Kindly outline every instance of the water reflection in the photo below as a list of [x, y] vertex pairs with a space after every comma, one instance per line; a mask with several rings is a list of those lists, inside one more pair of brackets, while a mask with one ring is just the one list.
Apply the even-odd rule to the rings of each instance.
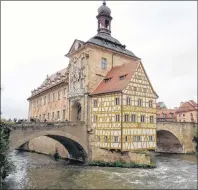
[[136, 189], [140, 188], [157, 189], [176, 189], [180, 188], [195, 189], [197, 188], [197, 170], [196, 157], [193, 155], [165, 155], [156, 157], [158, 167], [155, 169], [137, 169], [115, 168], [89, 167], [81, 166], [75, 166], [67, 165], [65, 161], [62, 160], [57, 162], [47, 156], [33, 153], [23, 152], [19, 154], [16, 151], [11, 154], [11, 158], [14, 162], [16, 166], [16, 170], [6, 179], [6, 184], [5, 188], [14, 188], [23, 189], [27, 188], [53, 189], [81, 189], [79, 188], [88, 189]]

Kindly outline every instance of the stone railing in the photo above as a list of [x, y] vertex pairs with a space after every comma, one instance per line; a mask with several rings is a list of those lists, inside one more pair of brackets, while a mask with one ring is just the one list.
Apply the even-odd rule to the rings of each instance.
[[45, 128], [50, 127], [66, 127], [68, 126], [73, 127], [81, 125], [83, 125], [86, 123], [83, 121], [76, 122], [72, 121], [67, 121], [63, 122], [23, 122], [19, 124], [15, 123], [10, 126], [12, 130], [13, 129], [17, 129], [22, 128], [20, 129], [31, 128], [38, 128], [47, 127]]

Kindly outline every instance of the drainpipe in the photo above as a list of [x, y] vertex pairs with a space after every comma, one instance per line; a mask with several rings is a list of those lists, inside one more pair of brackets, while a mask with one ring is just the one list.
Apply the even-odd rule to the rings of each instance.
[[121, 151], [122, 153], [123, 145], [123, 92], [121, 92]]

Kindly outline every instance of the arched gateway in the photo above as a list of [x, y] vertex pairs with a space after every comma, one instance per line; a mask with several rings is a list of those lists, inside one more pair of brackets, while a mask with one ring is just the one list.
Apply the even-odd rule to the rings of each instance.
[[53, 124], [50, 125], [46, 123], [39, 123], [19, 125], [13, 126], [12, 129], [10, 137], [10, 151], [11, 151], [18, 148], [29, 141], [35, 138], [42, 136], [46, 136], [51, 138], [61, 143], [68, 151], [71, 156], [76, 159], [83, 159], [85, 162], [87, 158], [88, 160], [88, 149], [87, 134], [86, 127], [84, 123], [84, 122], [75, 123], [71, 122], [70, 122], [65, 123]]

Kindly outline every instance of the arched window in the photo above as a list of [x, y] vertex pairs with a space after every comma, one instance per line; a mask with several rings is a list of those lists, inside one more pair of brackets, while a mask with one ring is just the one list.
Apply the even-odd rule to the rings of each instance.
[[109, 21], [107, 20], [105, 20], [105, 28], [108, 29], [109, 29]]

